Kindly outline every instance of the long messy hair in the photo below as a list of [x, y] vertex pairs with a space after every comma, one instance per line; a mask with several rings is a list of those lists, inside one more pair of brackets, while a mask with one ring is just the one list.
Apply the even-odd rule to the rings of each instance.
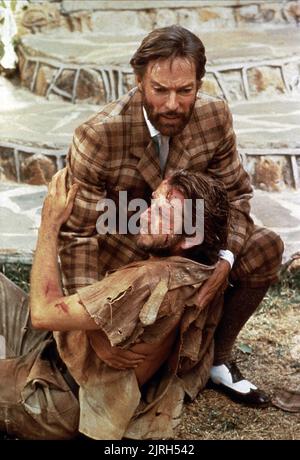
[[[229, 224], [229, 202], [226, 190], [222, 182], [209, 177], [202, 173], [185, 170], [179, 170], [172, 174], [168, 179], [170, 185], [183, 193], [184, 197], [192, 200], [192, 220], [194, 226], [196, 219], [196, 199], [204, 199], [204, 240], [199, 248], [202, 254], [211, 261], [216, 261], [218, 253], [220, 249], [226, 249], [227, 243]], [[190, 255], [197, 252], [197, 248], [192, 248], [189, 251]]]

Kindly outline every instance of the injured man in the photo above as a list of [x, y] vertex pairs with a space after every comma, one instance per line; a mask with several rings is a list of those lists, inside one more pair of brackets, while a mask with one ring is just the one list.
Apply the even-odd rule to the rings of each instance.
[[[0, 430], [24, 439], [72, 439], [80, 433], [94, 439], [148, 439], [171, 438], [179, 422], [185, 396], [193, 400], [206, 385], [213, 362], [214, 345], [213, 336], [221, 314], [223, 298], [223, 288], [205, 309], [197, 303], [197, 292], [214, 270], [219, 250], [226, 247], [229, 207], [226, 193], [220, 183], [198, 173], [179, 171], [164, 180], [152, 196], [151, 204], [140, 216], [140, 229], [135, 243], [150, 256], [145, 260], [137, 261], [108, 273], [100, 282], [78, 289], [74, 295], [66, 296], [62, 292], [58, 258], [58, 237], [60, 228], [70, 215], [78, 187], [74, 184], [67, 194], [65, 184], [66, 174], [64, 170], [57, 173], [52, 180], [44, 203], [36, 251], [32, 270], [29, 309], [26, 293], [0, 274], [1, 315], [0, 334], [1, 342], [0, 379]], [[204, 202], [201, 232], [194, 224], [195, 234], [180, 231], [179, 226], [187, 218], [195, 224], [198, 210], [197, 202]], [[164, 218], [167, 214], [170, 222], [166, 228]], [[185, 200], [191, 200], [192, 206], [185, 206]]]

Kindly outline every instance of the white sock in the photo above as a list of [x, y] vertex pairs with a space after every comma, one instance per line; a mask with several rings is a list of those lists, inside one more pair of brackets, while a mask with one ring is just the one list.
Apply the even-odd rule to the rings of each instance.
[[222, 364], [217, 366], [212, 366], [210, 373], [210, 377], [212, 381], [216, 384], [223, 384], [228, 387], [232, 389], [241, 393], [248, 393], [252, 389], [257, 389], [257, 387], [249, 381], [244, 379], [240, 381], [234, 383], [230, 372], [226, 365]]

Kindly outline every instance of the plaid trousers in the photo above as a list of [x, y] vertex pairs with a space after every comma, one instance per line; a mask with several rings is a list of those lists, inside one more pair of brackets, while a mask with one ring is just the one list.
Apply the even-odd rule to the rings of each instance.
[[246, 285], [250, 287], [260, 287], [269, 284], [275, 284], [278, 280], [278, 273], [282, 259], [284, 245], [278, 234], [266, 228], [257, 226], [253, 226], [253, 230], [249, 232], [249, 236], [246, 241], [244, 246], [234, 264], [230, 276], [230, 280], [233, 284]]

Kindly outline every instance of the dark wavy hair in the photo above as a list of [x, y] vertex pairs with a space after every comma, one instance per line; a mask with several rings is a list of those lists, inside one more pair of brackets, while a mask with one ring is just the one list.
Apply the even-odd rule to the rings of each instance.
[[195, 247], [188, 250], [188, 257], [197, 260], [197, 254], [204, 256], [205, 261], [213, 263], [218, 259], [218, 253], [220, 249], [226, 249], [227, 243], [229, 224], [229, 212], [230, 206], [226, 190], [222, 182], [207, 176], [202, 173], [185, 170], [180, 170], [175, 172], [167, 178], [170, 185], [183, 193], [186, 198], [193, 200], [192, 211], [192, 220], [194, 226], [196, 219], [196, 199], [204, 199], [204, 240], [199, 247]]
[[188, 30], [178, 25], [172, 25], [172, 26], [156, 29], [152, 31], [149, 35], [144, 38], [140, 46], [135, 53], [130, 61], [136, 75], [143, 77], [146, 71], [147, 66], [149, 62], [154, 60], [171, 58], [172, 60], [178, 57], [187, 59], [194, 62], [196, 70], [196, 77], [199, 82], [205, 74], [205, 65], [206, 63], [205, 48], [201, 40], [194, 34]]

